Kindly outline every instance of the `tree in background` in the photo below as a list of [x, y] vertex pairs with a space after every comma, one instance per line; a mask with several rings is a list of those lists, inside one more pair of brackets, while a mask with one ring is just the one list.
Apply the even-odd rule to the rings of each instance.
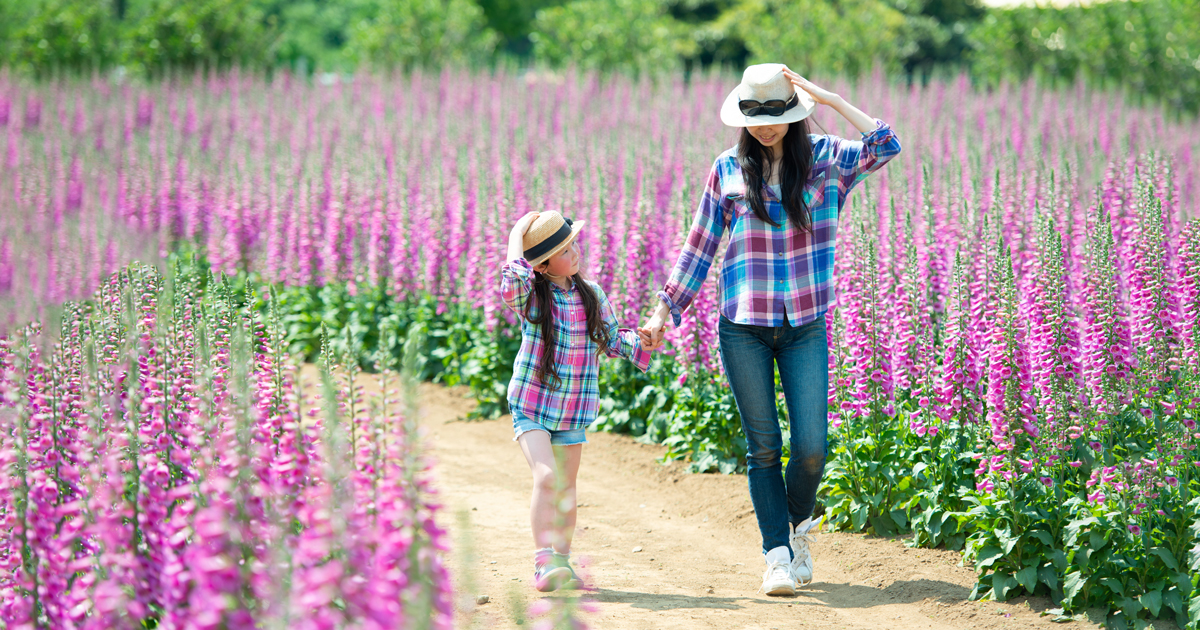
[[968, 35], [970, 28], [987, 13], [978, 0], [888, 0], [889, 5], [904, 15], [904, 24], [897, 33], [896, 52], [905, 73], [910, 81], [917, 79], [927, 80], [936, 68], [947, 68], [955, 71], [965, 69], [965, 57], [972, 50]]
[[724, 66], [734, 69], [745, 67], [750, 56], [750, 52], [740, 34], [731, 30], [720, 17], [738, 5], [738, 0], [678, 0], [669, 6], [670, 15], [681, 23], [690, 31], [690, 35], [696, 46], [695, 55], [684, 60], [686, 67], [690, 70], [699, 67]]
[[1082, 77], [1097, 86], [1126, 88], [1138, 101], [1148, 97], [1162, 99], [1170, 108], [1191, 113], [1200, 111], [1200, 4], [1192, 0], [1143, 0], [1138, 2], [1113, 2], [1060, 8], [1028, 7], [991, 11], [971, 34], [976, 49], [970, 57], [974, 75], [985, 83], [995, 83], [1006, 77], [1021, 79], [1032, 77], [1051, 83], [1069, 84]]
[[347, 47], [352, 29], [365, 21], [370, 22], [379, 11], [378, 0], [257, 0], [263, 12], [266, 29], [277, 33], [270, 54], [275, 63], [305, 73], [315, 69], [353, 71], [354, 63]]
[[564, 5], [538, 11], [531, 36], [536, 58], [555, 65], [576, 64], [584, 68], [611, 71], [625, 69], [641, 72], [671, 70], [679, 67], [683, 58], [696, 53], [696, 47], [684, 25], [669, 14], [667, 4], [659, 0], [575, 0]]
[[449, 64], [460, 64], [489, 61], [498, 39], [494, 31], [488, 27], [482, 9], [471, 0], [380, 0], [375, 18], [352, 25], [348, 46], [351, 56], [366, 64], [388, 67], [437, 67]]
[[226, 68], [233, 66], [251, 67], [264, 65], [271, 45], [270, 32], [264, 28], [263, 13], [253, 0], [192, 0], [188, 2], [158, 0], [149, 4], [130, 30], [127, 39], [129, 48], [124, 57], [126, 63], [150, 73], [158, 73], [168, 69], [192, 69], [200, 67]]
[[120, 54], [118, 47], [118, 27], [111, 14], [110, 6], [91, 0], [48, 0], [36, 5], [17, 2], [0, 2], [0, 15], [5, 26], [0, 26], [0, 33], [6, 36], [8, 54], [5, 59], [15, 65], [26, 67], [41, 77], [53, 71], [104, 69], [112, 66], [118, 61]]
[[891, 70], [899, 69], [900, 60], [894, 43], [905, 22], [901, 13], [877, 0], [742, 0], [718, 19], [718, 27], [741, 38], [750, 52], [750, 63], [771, 62], [785, 63], [800, 73], [814, 73], [817, 77], [844, 74], [853, 76], [868, 71], [876, 62]]
[[563, 4], [565, 0], [479, 0], [479, 4], [485, 14], [488, 24], [500, 37], [498, 49], [507, 55], [527, 59], [533, 56], [533, 43], [530, 37], [537, 11]]
[[1057, 7], [983, 8], [973, 0], [0, 0], [0, 65], [35, 76], [123, 69], [149, 77], [170, 68], [286, 67], [307, 73], [317, 69], [349, 72], [360, 66], [403, 67], [512, 62], [636, 72], [727, 66], [737, 70], [752, 62], [781, 61], [816, 76], [856, 75], [876, 66], [921, 82], [940, 69], [969, 72], [979, 84], [1031, 78], [1065, 84], [1081, 78], [1095, 85], [1126, 87], [1137, 99], [1159, 98], [1177, 111], [1200, 112], [1200, 3], [1195, 0], [1129, 0]]

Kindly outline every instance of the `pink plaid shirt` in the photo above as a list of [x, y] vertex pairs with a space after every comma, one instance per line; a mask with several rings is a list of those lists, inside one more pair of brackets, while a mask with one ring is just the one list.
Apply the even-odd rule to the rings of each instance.
[[691, 229], [664, 289], [657, 294], [671, 310], [675, 325], [679, 325], [682, 311], [688, 307], [706, 278], [725, 230], [729, 232], [728, 246], [719, 271], [720, 313], [735, 323], [768, 327], [782, 327], [786, 317], [793, 327], [810, 323], [825, 313], [834, 300], [834, 256], [839, 214], [851, 189], [902, 151], [897, 137], [888, 124], [876, 120], [877, 127], [859, 142], [826, 135], [813, 135], [814, 164], [803, 193], [811, 218], [811, 232], [802, 232], [788, 220], [778, 196], [766, 186], [762, 194], [768, 215], [780, 225], [774, 226], [759, 220], [745, 199], [745, 186], [735, 146], [718, 156], [709, 175]]
[[[533, 291], [533, 269], [524, 258], [506, 263], [501, 271], [501, 292], [504, 303], [521, 317], [522, 342], [514, 366], [513, 375], [508, 388], [507, 399], [511, 409], [553, 431], [570, 430], [588, 427], [596, 418], [599, 402], [597, 345], [588, 337], [586, 315], [580, 295], [573, 285], [568, 291], [552, 283], [552, 290], [558, 374], [561, 378], [561, 387], [554, 389], [536, 379], [536, 370], [541, 356], [543, 341], [540, 325], [534, 325], [523, 317], [524, 309]], [[644, 373], [648, 368], [652, 354], [642, 349], [636, 331], [619, 328], [612, 305], [599, 285], [588, 282], [599, 298], [602, 320], [610, 335], [611, 343], [602, 353], [611, 358], [622, 357], [630, 360]]]

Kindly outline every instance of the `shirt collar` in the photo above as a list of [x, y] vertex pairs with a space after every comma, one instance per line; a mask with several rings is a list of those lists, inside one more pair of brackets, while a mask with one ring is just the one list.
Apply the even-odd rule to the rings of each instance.
[[559, 285], [551, 280], [550, 282], [552, 289], [558, 292], [563, 293], [569, 293], [575, 289], [575, 282], [572, 276], [569, 280], [570, 284], [569, 288], [564, 289]]

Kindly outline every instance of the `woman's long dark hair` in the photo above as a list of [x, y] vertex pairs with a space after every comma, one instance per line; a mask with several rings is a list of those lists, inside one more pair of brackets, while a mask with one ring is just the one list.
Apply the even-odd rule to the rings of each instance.
[[772, 168], [779, 167], [780, 195], [787, 216], [800, 230], [806, 232], [811, 230], [811, 216], [802, 196], [812, 168], [813, 149], [807, 120], [790, 123], [788, 131], [782, 138], [782, 158], [778, 164], [772, 164], [766, 147], [744, 127], [741, 132], [738, 145], [738, 158], [746, 188], [745, 197], [751, 208], [760, 220], [777, 226], [767, 212], [762, 194], [763, 186], [770, 178]]
[[[543, 274], [535, 271], [532, 297], [525, 303], [524, 316], [531, 323], [541, 327], [543, 346], [536, 374], [538, 380], [552, 389], [558, 389], [562, 382], [557, 370], [556, 353], [556, 338], [551, 280]], [[571, 277], [581, 297], [586, 315], [588, 336], [598, 346], [597, 354], [603, 353], [611, 342], [611, 338], [604, 324], [598, 296], [589, 284], [585, 282], [581, 273], [576, 273]], [[535, 305], [538, 311], [536, 317], [532, 314]]]

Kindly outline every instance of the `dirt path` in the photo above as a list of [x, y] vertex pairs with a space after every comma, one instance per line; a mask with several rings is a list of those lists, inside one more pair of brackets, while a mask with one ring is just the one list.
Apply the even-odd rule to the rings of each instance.
[[[784, 629], [810, 627], [836, 629], [936, 629], [1101, 628], [1087, 619], [1059, 625], [1039, 613], [1053, 605], [1045, 599], [1004, 603], [966, 601], [975, 577], [956, 552], [906, 548], [900, 540], [822, 532], [813, 548], [816, 582], [791, 599], [756, 594], [764, 567], [759, 548], [760, 542], [744, 476], [686, 474], [679, 464], [663, 466], [656, 461], [663, 449], [616, 435], [589, 432], [578, 482], [579, 517], [572, 557], [589, 560], [586, 570], [596, 611], [582, 617], [593, 629]], [[524, 610], [542, 596], [531, 588], [533, 544], [528, 525], [530, 474], [512, 434], [510, 418], [483, 422], [461, 421], [473, 404], [460, 391], [427, 384], [421, 386], [422, 421], [435, 462], [434, 472], [445, 510], [441, 522], [451, 530], [455, 546], [452, 560], [457, 591], [462, 594], [456, 628], [529, 628]], [[473, 605], [478, 595], [487, 595], [488, 603]]]

